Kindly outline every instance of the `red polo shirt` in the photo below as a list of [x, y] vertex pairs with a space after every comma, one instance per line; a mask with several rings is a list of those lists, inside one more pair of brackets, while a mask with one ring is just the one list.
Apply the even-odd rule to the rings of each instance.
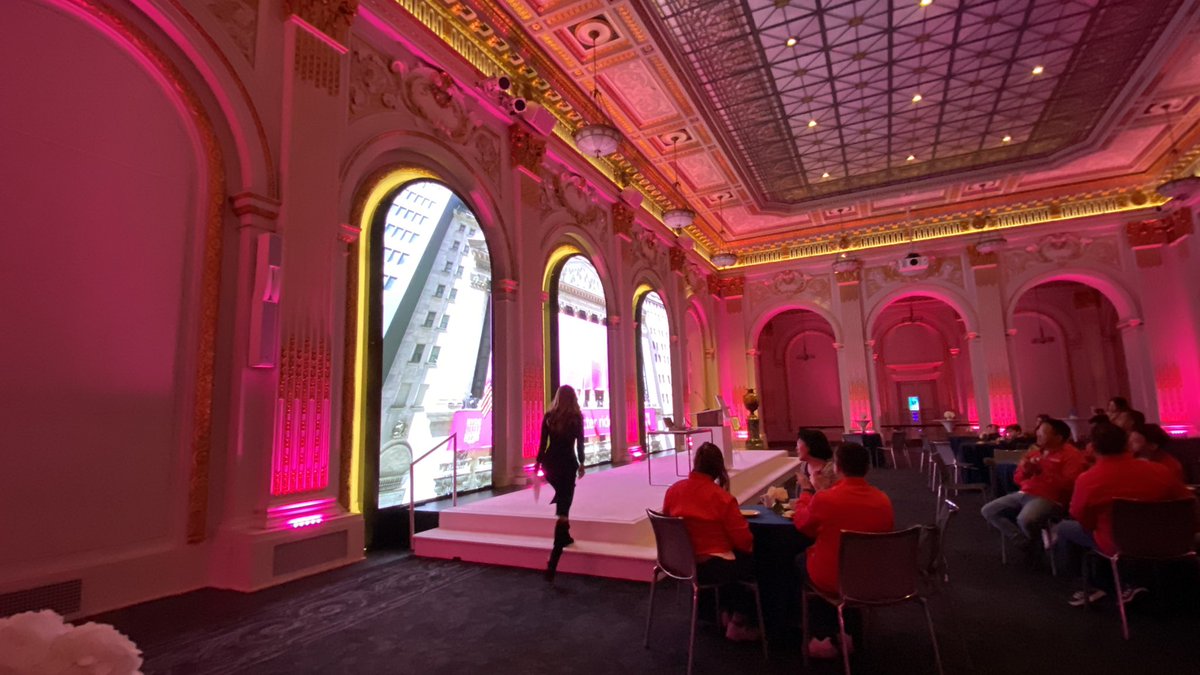
[[692, 472], [688, 477], [673, 484], [666, 493], [662, 510], [665, 515], [683, 518], [698, 559], [729, 553], [735, 550], [747, 552], [752, 550], [753, 539], [746, 519], [741, 515], [738, 503], [731, 494], [717, 485], [712, 478], [704, 474]]
[[[1020, 462], [1014, 476], [1014, 480], [1020, 487], [1021, 492], [1031, 496], [1043, 498], [1064, 506], [1070, 503], [1071, 495], [1076, 480], [1086, 467], [1084, 455], [1075, 447], [1068, 443], [1059, 450], [1052, 452], [1036, 447], [1029, 450]], [[1039, 470], [1030, 470], [1035, 461]]]
[[804, 493], [798, 502], [793, 521], [801, 532], [815, 540], [806, 553], [809, 580], [818, 588], [828, 593], [836, 593], [839, 587], [839, 550], [842, 531], [871, 532], [887, 532], [893, 530], [894, 520], [893, 507], [887, 495], [871, 485], [863, 478], [843, 477], [837, 484], [814, 495]]
[[1185, 486], [1165, 465], [1136, 459], [1128, 451], [1116, 456], [1098, 456], [1097, 464], [1079, 477], [1070, 504], [1070, 515], [1092, 534], [1100, 551], [1110, 555], [1116, 552], [1112, 537], [1112, 503], [1117, 499], [1152, 501], [1163, 501], [1188, 498], [1193, 496]]
[[1142, 457], [1138, 459], [1157, 463], [1164, 466], [1170, 470], [1172, 474], [1178, 478], [1180, 482], [1186, 483], [1184, 468], [1180, 461], [1167, 451], [1159, 451], [1156, 457]]

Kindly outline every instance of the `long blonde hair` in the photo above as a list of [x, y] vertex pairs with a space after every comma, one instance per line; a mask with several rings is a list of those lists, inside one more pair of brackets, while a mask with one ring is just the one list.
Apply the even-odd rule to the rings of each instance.
[[572, 386], [564, 385], [559, 387], [552, 402], [550, 409], [547, 413], [547, 423], [551, 432], [557, 435], [564, 435], [573, 432], [577, 429], [582, 429], [583, 424], [582, 413], [578, 403], [577, 395]]

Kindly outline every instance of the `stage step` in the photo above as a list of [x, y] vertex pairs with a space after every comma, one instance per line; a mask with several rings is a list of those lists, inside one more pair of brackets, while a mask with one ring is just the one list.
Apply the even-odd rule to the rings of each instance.
[[[446, 530], [439, 528], [416, 534], [414, 553], [419, 556], [544, 570], [552, 547], [552, 537], [523, 536]], [[654, 546], [639, 546], [581, 540], [577, 538], [576, 543], [564, 549], [558, 568], [560, 572], [649, 582], [656, 555]]]
[[[655, 485], [650, 484], [644, 462], [591, 474], [578, 483], [571, 515], [571, 532], [577, 543], [565, 550], [559, 569], [564, 572], [643, 581], [648, 580], [655, 556], [653, 535], [645, 509], [660, 509], [668, 484], [680, 479], [676, 474], [686, 470], [686, 459], [681, 455], [680, 472], [673, 465], [677, 458], [668, 456], [651, 459]], [[530, 488], [442, 510], [438, 528], [416, 533], [412, 550], [420, 556], [538, 569], [543, 569], [551, 548], [555, 519], [553, 507], [548, 503], [554, 490], [545, 485], [537, 492]], [[741, 504], [753, 499], [769, 486], [787, 480], [797, 468], [798, 461], [779, 451], [736, 451], [731, 476], [731, 491]]]

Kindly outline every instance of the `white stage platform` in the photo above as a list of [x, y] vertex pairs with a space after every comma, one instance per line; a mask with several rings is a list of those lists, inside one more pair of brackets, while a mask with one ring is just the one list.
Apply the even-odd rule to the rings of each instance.
[[[645, 509], [660, 509], [667, 486], [680, 478], [676, 473], [674, 455], [651, 459], [654, 482], [665, 485], [649, 485], [644, 461], [588, 475], [578, 483], [571, 514], [572, 534], [577, 543], [565, 549], [558, 571], [648, 582], [655, 557], [653, 536]], [[418, 556], [538, 569], [544, 569], [551, 548], [555, 517], [551, 486], [542, 485], [540, 499], [535, 501], [533, 487], [441, 511], [438, 528], [416, 534], [413, 549]], [[730, 489], [741, 504], [751, 499], [771, 485], [783, 482], [795, 472], [799, 462], [782, 451], [735, 451]], [[687, 473], [687, 457], [678, 455], [679, 473]]]

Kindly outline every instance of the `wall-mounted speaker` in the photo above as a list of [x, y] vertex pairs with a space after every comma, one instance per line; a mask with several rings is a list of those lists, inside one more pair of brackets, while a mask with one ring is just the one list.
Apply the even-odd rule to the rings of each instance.
[[270, 368], [276, 366], [279, 350], [279, 304], [281, 285], [282, 244], [279, 235], [272, 233], [262, 233], [257, 237], [253, 295], [251, 301], [251, 319], [249, 343], [248, 366], [258, 368]]

